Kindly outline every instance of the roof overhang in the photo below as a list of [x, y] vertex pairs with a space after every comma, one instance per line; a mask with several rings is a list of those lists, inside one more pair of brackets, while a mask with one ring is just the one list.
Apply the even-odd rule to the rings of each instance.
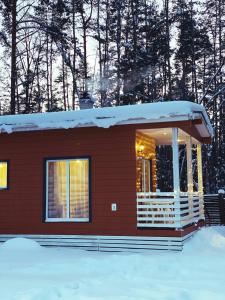
[[[187, 124], [193, 124], [196, 135], [209, 141], [213, 135], [213, 129], [211, 125], [207, 114], [203, 106], [191, 102], [183, 101], [173, 101], [169, 102], [163, 102], [135, 105], [123, 106], [107, 108], [91, 109], [76, 111], [41, 113], [37, 113], [26, 115], [10, 115], [0, 116], [0, 132], [6, 133], [31, 131], [74, 128], [87, 127], [99, 127], [108, 128], [115, 125], [150, 124], [154, 127], [154, 125], [159, 124], [165, 125], [169, 123], [173, 128], [173, 124], [187, 121]], [[189, 129], [187, 125], [187, 132]]]

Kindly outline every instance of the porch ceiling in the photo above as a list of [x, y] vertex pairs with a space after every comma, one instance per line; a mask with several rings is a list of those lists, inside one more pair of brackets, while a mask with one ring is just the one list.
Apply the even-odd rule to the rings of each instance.
[[[172, 128], [156, 128], [154, 129], [145, 129], [137, 130], [137, 131], [150, 137], [154, 139], [155, 140], [157, 145], [171, 145], [172, 141]], [[181, 129], [179, 129], [178, 142], [180, 144], [184, 144], [187, 139], [189, 135], [184, 131]], [[199, 144], [199, 141], [193, 137], [192, 136], [192, 140], [193, 144]]]

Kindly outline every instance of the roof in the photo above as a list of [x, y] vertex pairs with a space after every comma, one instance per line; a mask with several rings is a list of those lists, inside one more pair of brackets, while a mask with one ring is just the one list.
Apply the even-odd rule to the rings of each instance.
[[53, 129], [66, 129], [80, 127], [89, 127], [94, 126], [106, 128], [116, 125], [164, 122], [180, 121], [187, 120], [202, 119], [207, 130], [209, 137], [213, 135], [213, 129], [211, 125], [207, 114], [204, 107], [201, 105], [186, 101], [170, 101], [168, 102], [162, 102], [121, 106], [106, 108], [100, 108], [75, 111], [38, 113], [28, 114], [6, 115], [0, 116], [0, 133], [3, 132], [9, 133], [21, 131], [29, 131]]

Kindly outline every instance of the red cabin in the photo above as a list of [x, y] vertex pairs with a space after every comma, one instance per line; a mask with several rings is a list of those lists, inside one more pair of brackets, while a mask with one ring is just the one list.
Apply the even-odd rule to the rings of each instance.
[[13, 115], [0, 116], [0, 241], [4, 241], [12, 237], [22, 236], [35, 239], [43, 245], [54, 246], [71, 246], [84, 249], [108, 251], [119, 251], [126, 250], [135, 251], [157, 249], [181, 250], [185, 240], [204, 224], [204, 214], [201, 143], [210, 143], [213, 131], [204, 107], [190, 102], [175, 101], [169, 102], [63, 112], [58, 112], [24, 115]]

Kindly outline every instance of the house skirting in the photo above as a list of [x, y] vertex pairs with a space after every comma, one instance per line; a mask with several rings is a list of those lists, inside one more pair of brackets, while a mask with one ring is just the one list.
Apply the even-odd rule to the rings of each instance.
[[163, 250], [178, 251], [182, 251], [184, 243], [194, 234], [194, 231], [182, 237], [152, 237], [122, 236], [108, 236], [86, 235], [39, 235], [17, 234], [0, 234], [0, 244], [8, 240], [8, 239], [21, 237], [30, 239], [34, 240], [43, 246], [50, 247], [70, 247], [81, 250], [97, 251], [106, 252], [146, 252], [154, 250]]

